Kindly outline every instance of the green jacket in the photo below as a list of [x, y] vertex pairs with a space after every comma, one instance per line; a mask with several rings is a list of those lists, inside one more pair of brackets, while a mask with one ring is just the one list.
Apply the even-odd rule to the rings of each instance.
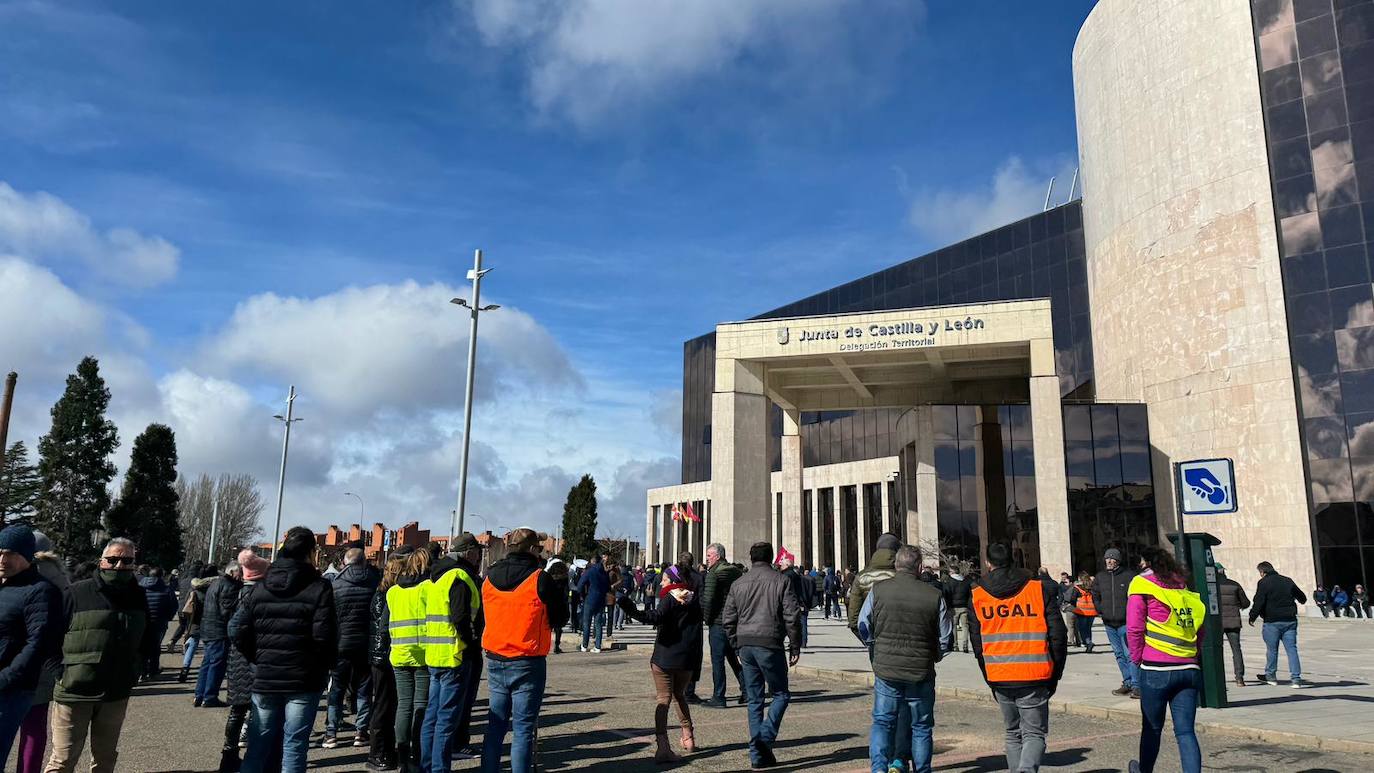
[[708, 570], [705, 576], [701, 597], [701, 607], [703, 611], [703, 622], [708, 627], [719, 623], [731, 585], [744, 574], [742, 565], [720, 561]]
[[895, 551], [888, 549], [878, 549], [874, 553], [865, 569], [857, 576], [852, 585], [846, 607], [848, 624], [851, 631], [858, 635], [858, 617], [866, 598], [875, 583], [893, 578], [894, 574]]
[[121, 585], [109, 584], [98, 574], [94, 577], [72, 584], [65, 598], [66, 611], [70, 624], [63, 643], [64, 670], [54, 690], [54, 700], [63, 704], [118, 701], [129, 697], [141, 671], [143, 638], [148, 635], [146, 594], [136, 581]]

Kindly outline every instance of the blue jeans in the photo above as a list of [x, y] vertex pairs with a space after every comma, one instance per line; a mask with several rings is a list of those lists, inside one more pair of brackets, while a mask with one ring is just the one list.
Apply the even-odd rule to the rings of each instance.
[[731, 646], [723, 625], [717, 623], [709, 626], [709, 640], [713, 685], [712, 700], [725, 701], [727, 681], [726, 681], [725, 666], [727, 659], [739, 685], [741, 695], [745, 694], [742, 678], [742, 667], [738, 655]]
[[935, 682], [933, 677], [922, 682], [904, 682], [890, 681], [875, 677], [874, 700], [870, 738], [870, 759], [874, 773], [886, 773], [891, 763], [900, 763], [902, 757], [889, 757], [896, 742], [895, 734], [901, 730], [900, 709], [905, 706], [910, 713], [910, 742], [914, 773], [930, 773], [933, 750], [932, 736], [934, 722]]
[[537, 735], [537, 719], [544, 695], [547, 673], [547, 662], [544, 656], [514, 660], [487, 659], [489, 700], [488, 723], [484, 740], [481, 770], [485, 773], [501, 773], [502, 748], [507, 730], [513, 730], [510, 770], [514, 773], [530, 773], [533, 769], [534, 751]]
[[583, 603], [583, 618], [582, 647], [587, 647], [591, 633], [595, 630], [595, 648], [600, 649], [602, 644], [606, 613], [606, 606], [602, 603], [594, 603], [589, 600]]
[[1138, 690], [1139, 684], [1137, 667], [1132, 661], [1130, 657], [1127, 639], [1127, 629], [1126, 625], [1116, 626], [1109, 626], [1104, 621], [1104, 626], [1108, 640], [1115, 656], [1122, 677], [1123, 685]]
[[310, 739], [321, 696], [317, 691], [293, 694], [253, 694], [249, 726], [249, 743], [241, 769], [243, 773], [266, 773], [269, 769], [268, 761], [276, 750], [281, 750], [281, 773], [305, 773]]
[[465, 663], [455, 668], [430, 667], [429, 693], [420, 738], [420, 765], [423, 773], [447, 773], [451, 770], [453, 737], [462, 713], [473, 671], [471, 663], [478, 655], [470, 648]]
[[192, 635], [186, 637], [184, 646], [183, 669], [189, 669], [191, 665], [200, 640], [198, 636]]
[[[761, 749], [770, 749], [779, 734], [781, 722], [790, 701], [787, 655], [783, 650], [754, 646], [740, 646], [739, 651], [745, 692], [748, 702], [748, 717], [750, 736], [750, 761], [756, 764], [763, 761]], [[765, 686], [772, 696], [767, 717], [764, 712]]]
[[359, 736], [366, 735], [370, 732], [371, 704], [371, 668], [367, 651], [339, 653], [334, 669], [328, 696], [325, 730], [325, 736], [335, 736], [342, 721], [343, 710], [350, 690], [357, 696], [357, 709], [355, 727]]
[[34, 690], [8, 690], [0, 693], [0, 761], [8, 758], [21, 725], [30, 710], [34, 696]]
[[1201, 670], [1195, 669], [1165, 671], [1140, 669], [1142, 725], [1139, 750], [1140, 766], [1143, 773], [1152, 771], [1158, 756], [1166, 709], [1170, 713], [1179, 751], [1183, 773], [1200, 773], [1202, 768], [1200, 747], [1194, 729], [1195, 720], [1202, 684]]
[[213, 698], [217, 700], [221, 686], [223, 682], [227, 668], [228, 640], [224, 639], [204, 642], [204, 653], [200, 670], [198, 676], [195, 697], [201, 701], [205, 701]]
[[1266, 644], [1266, 657], [1265, 676], [1272, 681], [1276, 677], [1279, 642], [1283, 644], [1287, 657], [1290, 678], [1295, 681], [1301, 679], [1301, 667], [1297, 644], [1298, 623], [1294, 621], [1286, 622], [1264, 622], [1261, 634]]

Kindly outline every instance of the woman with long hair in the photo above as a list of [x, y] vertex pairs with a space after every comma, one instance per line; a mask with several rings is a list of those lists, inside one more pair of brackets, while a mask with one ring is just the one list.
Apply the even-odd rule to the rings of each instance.
[[1095, 646], [1092, 637], [1093, 624], [1098, 613], [1092, 595], [1092, 577], [1085, 571], [1080, 571], [1077, 581], [1074, 585], [1070, 595], [1074, 616], [1075, 632], [1086, 653], [1091, 654]]
[[420, 549], [403, 557], [404, 563], [395, 582], [386, 592], [386, 626], [390, 639], [388, 659], [393, 671], [396, 694], [396, 713], [394, 724], [397, 759], [402, 773], [419, 770], [420, 735], [428, 699], [429, 677], [422, 640], [425, 622], [421, 583], [427, 578], [432, 556], [428, 550]]
[[651, 659], [651, 670], [656, 692], [655, 724], [656, 742], [655, 762], [670, 763], [678, 760], [667, 738], [667, 721], [670, 704], [676, 703], [681, 724], [681, 744], [684, 751], [690, 753], [696, 750], [693, 727], [686, 692], [701, 661], [703, 617], [700, 603], [691, 589], [691, 568], [674, 564], [667, 568], [660, 588], [657, 608], [640, 612], [628, 596], [618, 599], [619, 608], [630, 618], [656, 627], [655, 645]]
[[397, 709], [397, 695], [395, 678], [390, 659], [391, 643], [386, 616], [386, 601], [388, 589], [396, 585], [405, 568], [409, 556], [392, 554], [385, 563], [381, 582], [371, 601], [370, 645], [369, 650], [371, 685], [371, 717], [368, 725], [372, 728], [367, 769], [376, 771], [393, 770], [396, 766], [396, 743], [395, 720]]
[[1139, 745], [1139, 761], [1131, 761], [1131, 773], [1151, 773], [1158, 757], [1166, 710], [1171, 717], [1183, 773], [1199, 773], [1201, 769], [1201, 752], [1194, 726], [1202, 684], [1198, 654], [1203, 635], [1206, 610], [1198, 594], [1189, 589], [1185, 571], [1170, 552], [1152, 546], [1141, 551], [1141, 573], [1132, 580], [1128, 592], [1127, 619], [1127, 641], [1132, 660], [1140, 670], [1142, 727]]

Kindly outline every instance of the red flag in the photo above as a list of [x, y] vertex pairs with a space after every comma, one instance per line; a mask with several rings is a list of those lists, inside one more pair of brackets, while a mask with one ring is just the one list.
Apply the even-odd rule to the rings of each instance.
[[680, 504], [674, 503], [670, 512], [671, 520], [676, 521], [681, 521], [683, 517]]
[[697, 516], [692, 507], [690, 502], [684, 504], [685, 508], [684, 517], [688, 520], [694, 522], [701, 522], [701, 518]]
[[796, 563], [796, 556], [785, 549], [786, 548], [780, 546], [775, 557], [774, 565], [779, 565], [785, 560], [794, 566]]

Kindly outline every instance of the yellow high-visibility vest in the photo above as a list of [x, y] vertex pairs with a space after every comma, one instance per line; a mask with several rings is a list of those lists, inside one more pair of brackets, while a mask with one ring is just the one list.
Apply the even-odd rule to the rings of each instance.
[[450, 618], [450, 592], [454, 583], [461, 579], [469, 588], [471, 601], [468, 613], [474, 622], [481, 607], [481, 595], [475, 582], [467, 572], [459, 567], [447, 572], [436, 581], [428, 581], [422, 584], [425, 588], [425, 625], [421, 643], [424, 648], [426, 664], [433, 667], [445, 667], [452, 668], [461, 665], [465, 643], [458, 638], [457, 631]]
[[387, 590], [386, 599], [388, 610], [388, 629], [391, 640], [389, 658], [391, 665], [402, 667], [426, 666], [425, 653], [422, 643], [425, 620], [425, 600], [423, 583], [409, 587], [393, 586]]
[[1198, 594], [1189, 590], [1165, 588], [1141, 576], [1135, 576], [1128, 587], [1128, 594], [1149, 596], [1163, 604], [1171, 611], [1167, 620], [1160, 622], [1146, 616], [1145, 642], [1160, 652], [1176, 657], [1192, 659], [1197, 657], [1197, 645], [1198, 631], [1206, 618], [1206, 608]]

